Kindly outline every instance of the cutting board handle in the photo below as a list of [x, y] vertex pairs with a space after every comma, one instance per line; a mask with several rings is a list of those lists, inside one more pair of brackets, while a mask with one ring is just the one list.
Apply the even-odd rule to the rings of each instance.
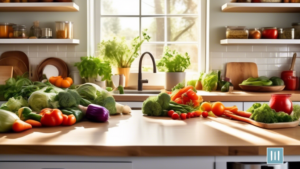
[[294, 70], [295, 63], [296, 61], [297, 55], [298, 54], [294, 53], [292, 60], [291, 66], [289, 70], [292, 71]]

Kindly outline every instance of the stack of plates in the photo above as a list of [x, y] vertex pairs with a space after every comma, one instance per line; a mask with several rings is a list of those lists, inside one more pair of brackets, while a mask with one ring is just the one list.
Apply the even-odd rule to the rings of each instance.
[[25, 73], [29, 73], [29, 61], [27, 56], [24, 52], [20, 51], [7, 51], [9, 52], [4, 52], [0, 57], [0, 66], [13, 66], [13, 75], [14, 77], [23, 75]]

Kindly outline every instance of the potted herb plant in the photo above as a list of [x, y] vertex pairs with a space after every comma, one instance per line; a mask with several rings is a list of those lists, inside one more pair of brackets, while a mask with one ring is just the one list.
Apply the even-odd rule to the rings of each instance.
[[[81, 62], [79, 62], [75, 63], [75, 67], [77, 67], [79, 71], [81, 77], [87, 82], [95, 83], [96, 81], [99, 77], [100, 76], [101, 81], [110, 80], [111, 78], [112, 72], [110, 63], [108, 61], [104, 61], [97, 57], [89, 56], [85, 56], [80, 58], [81, 60]], [[100, 87], [105, 87], [104, 85]]]
[[190, 66], [190, 57], [187, 52], [184, 55], [179, 53], [175, 50], [172, 51], [172, 50], [167, 47], [165, 47], [163, 56], [161, 60], [157, 63], [157, 68], [158, 66], [159, 71], [166, 72], [166, 78], [165, 89], [169, 91], [177, 84], [180, 83], [184, 83], [185, 85], [185, 81], [186, 75], [184, 71]]
[[130, 68], [133, 61], [138, 57], [140, 48], [142, 44], [145, 40], [149, 41], [150, 37], [144, 31], [142, 34], [142, 38], [139, 37], [135, 37], [129, 44], [125, 39], [125, 37], [119, 38], [120, 37], [115, 37], [112, 39], [107, 41], [103, 40], [98, 46], [100, 57], [107, 61], [108, 61], [114, 66], [117, 68], [117, 74], [123, 74], [125, 77], [125, 87], [129, 86], [128, 85]]

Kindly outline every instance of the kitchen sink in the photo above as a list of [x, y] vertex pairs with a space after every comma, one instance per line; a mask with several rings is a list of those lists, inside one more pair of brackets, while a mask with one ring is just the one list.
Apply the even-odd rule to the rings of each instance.
[[[124, 94], [158, 94], [162, 92], [159, 90], [144, 90], [140, 91], [136, 90], [124, 90]], [[119, 94], [119, 92], [117, 91], [115, 92], [113, 93], [115, 94]]]

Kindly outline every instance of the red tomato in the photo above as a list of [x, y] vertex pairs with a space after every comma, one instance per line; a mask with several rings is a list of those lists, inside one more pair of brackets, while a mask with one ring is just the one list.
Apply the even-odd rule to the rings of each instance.
[[173, 113], [175, 113], [174, 110], [170, 110], [169, 112], [168, 110], [168, 116], [171, 117], [172, 117]]
[[196, 93], [191, 89], [187, 91], [186, 94], [191, 100], [198, 100], [198, 97]]
[[278, 30], [274, 28], [267, 28], [266, 30], [265, 28], [262, 32], [262, 38], [265, 39], [277, 39], [278, 34]]
[[216, 103], [213, 103], [211, 112], [212, 111], [215, 115], [219, 116], [223, 115], [225, 108], [225, 106], [220, 102], [215, 102]]
[[202, 113], [202, 112], [198, 110], [193, 112], [195, 117], [200, 117]]
[[194, 114], [193, 114], [189, 112], [188, 114], [187, 112], [187, 116], [190, 118], [193, 118], [194, 116]]
[[184, 120], [187, 118], [187, 114], [186, 113], [182, 113], [180, 116], [181, 119]]
[[292, 114], [291, 113], [293, 110], [293, 105], [290, 99], [288, 98], [292, 95], [286, 94], [273, 94], [269, 102], [269, 106], [277, 112], [283, 111], [284, 112], [288, 114]]
[[186, 95], [188, 94], [183, 94], [182, 96], [183, 104], [186, 104], [190, 102], [190, 98]]
[[200, 105], [200, 101], [198, 100], [193, 100], [193, 103], [194, 107], [198, 107]]
[[176, 120], [177, 118], [178, 120], [179, 116], [177, 113], [173, 113], [172, 115], [172, 119]]
[[177, 98], [173, 101], [179, 104], [183, 104], [183, 102], [182, 98]]
[[202, 112], [202, 116], [205, 118], [209, 117], [208, 116], [208, 112], [207, 111], [203, 111], [205, 112]]
[[196, 117], [195, 113], [193, 112], [191, 112], [191, 114], [192, 118]]

